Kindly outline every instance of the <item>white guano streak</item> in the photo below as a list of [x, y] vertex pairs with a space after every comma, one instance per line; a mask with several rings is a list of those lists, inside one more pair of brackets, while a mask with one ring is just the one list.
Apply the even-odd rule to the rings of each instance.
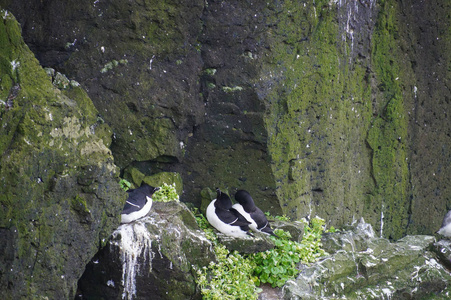
[[[151, 265], [153, 254], [151, 249], [152, 239], [144, 223], [140, 222], [135, 222], [133, 223], [120, 225], [113, 235], [113, 240], [112, 244], [118, 246], [120, 250], [120, 257], [122, 264], [122, 284], [124, 288], [122, 296], [122, 299], [132, 300], [136, 293], [136, 275], [139, 271], [141, 264], [145, 265], [148, 260], [150, 272], [152, 268], [152, 263]], [[139, 257], [143, 258], [145, 262], [138, 262]]]

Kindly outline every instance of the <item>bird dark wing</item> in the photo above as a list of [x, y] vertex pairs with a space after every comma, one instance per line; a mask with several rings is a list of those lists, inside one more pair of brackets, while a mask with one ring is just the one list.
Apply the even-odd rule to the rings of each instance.
[[251, 223], [247, 221], [245, 217], [240, 214], [235, 208], [230, 208], [230, 211], [235, 215], [237, 219], [231, 224], [229, 225], [240, 226], [241, 230], [246, 231], [246, 234], [253, 237], [254, 236], [250, 231], [249, 224], [251, 224]]
[[237, 218], [235, 222], [232, 224], [231, 225], [243, 226], [247, 226], [252, 223], [247, 221], [245, 217], [240, 214], [235, 208], [230, 208], [230, 212]]
[[128, 214], [137, 211], [141, 210], [147, 202], [146, 194], [142, 193], [137, 190], [133, 190], [133, 191], [129, 193], [129, 196], [124, 206], [122, 213], [124, 214]]
[[260, 230], [260, 231], [276, 237], [278, 238], [280, 237], [276, 235], [273, 230], [270, 226], [269, 222], [267, 222], [265, 226], [258, 230]]
[[252, 218], [256, 223], [257, 225], [257, 229], [259, 229], [259, 230], [265, 226], [268, 222], [268, 221], [265, 215], [260, 209], [256, 207], [256, 209], [252, 212], [250, 214]]
[[265, 233], [278, 237], [278, 236], [274, 234], [273, 230], [270, 225], [264, 213], [258, 208], [256, 208], [256, 210], [250, 214], [253, 219], [256, 223], [257, 225], [257, 229]]
[[131, 204], [126, 202], [122, 211], [122, 214], [129, 214], [133, 212], [138, 211], [142, 209], [142, 206], [138, 206], [134, 205]]
[[225, 223], [230, 225], [237, 226], [244, 226], [250, 224], [245, 218], [234, 209], [227, 210], [216, 207], [215, 212], [219, 219]]

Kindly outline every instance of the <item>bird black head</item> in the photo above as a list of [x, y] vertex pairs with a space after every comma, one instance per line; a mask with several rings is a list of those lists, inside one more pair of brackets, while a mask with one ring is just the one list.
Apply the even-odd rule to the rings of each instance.
[[235, 200], [242, 205], [246, 212], [247, 211], [255, 210], [255, 204], [252, 197], [251, 196], [247, 191], [243, 190], [238, 190], [235, 195]]
[[148, 196], [151, 196], [157, 191], [161, 189], [158, 187], [153, 187], [147, 184], [143, 183], [140, 187], [139, 190], [140, 190]]
[[216, 188], [217, 194], [217, 206], [222, 208], [225, 209], [229, 209], [232, 207], [232, 203], [230, 198], [227, 194], [223, 192], [218, 188]]

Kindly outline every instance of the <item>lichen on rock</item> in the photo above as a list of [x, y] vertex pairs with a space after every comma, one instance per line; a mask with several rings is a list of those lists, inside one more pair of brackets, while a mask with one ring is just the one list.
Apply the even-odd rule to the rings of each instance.
[[0, 83], [1, 98], [10, 104], [0, 106], [0, 203], [2, 208], [0, 212], [1, 244], [5, 246], [1, 265], [2, 273], [0, 277], [1, 285], [0, 294], [2, 298], [32, 298], [45, 297], [55, 299], [74, 298], [77, 282], [86, 263], [106, 241], [112, 230], [119, 222], [118, 216], [123, 204], [125, 194], [120, 191], [117, 182], [118, 173], [110, 151], [104, 143], [105, 125], [97, 122], [97, 111], [85, 92], [79, 87], [69, 87], [68, 94], [54, 87], [50, 79], [21, 38], [19, 25], [10, 13], [2, 10], [0, 22], [0, 35], [2, 39], [0, 51], [0, 75], [2, 79]]

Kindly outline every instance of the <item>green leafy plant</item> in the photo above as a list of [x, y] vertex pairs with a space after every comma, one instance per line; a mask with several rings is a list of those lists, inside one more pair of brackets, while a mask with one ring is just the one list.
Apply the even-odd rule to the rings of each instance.
[[271, 216], [270, 212], [265, 212], [265, 214], [268, 219], [275, 220], [286, 221], [290, 221], [290, 218], [289, 217], [285, 215], [279, 216]]
[[259, 290], [256, 286], [257, 278], [252, 274], [255, 267], [254, 262], [249, 258], [241, 255], [237, 252], [230, 253], [228, 249], [218, 241], [215, 231], [203, 214], [201, 214], [196, 207], [193, 212], [199, 226], [205, 233], [207, 238], [213, 243], [217, 261], [203, 267], [196, 272], [196, 282], [200, 287], [204, 299], [208, 300], [233, 299], [257, 299]]
[[236, 91], [240, 91], [244, 89], [243, 88], [239, 86], [230, 87], [226, 86], [222, 87], [222, 90], [227, 93], [232, 93]]
[[113, 60], [110, 62], [106, 63], [102, 69], [100, 71], [101, 73], [105, 73], [109, 70], [111, 70], [116, 67], [120, 65], [126, 65], [128, 64], [128, 60], [126, 59], [120, 59], [119, 61], [115, 60]]
[[131, 186], [131, 183], [125, 179], [120, 179], [119, 184], [122, 190], [123, 189], [125, 191], [129, 190]]
[[281, 287], [288, 280], [296, 276], [300, 272], [296, 267], [301, 258], [299, 254], [301, 250], [301, 245], [288, 239], [292, 236], [289, 233], [282, 230], [276, 230], [276, 234], [280, 236], [280, 239], [274, 238], [275, 245], [274, 249], [253, 254], [253, 259], [256, 265], [254, 273], [259, 279], [259, 283], [268, 283], [275, 287]]
[[284, 215], [280, 216], [275, 216], [275, 219], [282, 221], [290, 221], [290, 218], [288, 216]]
[[211, 261], [208, 267], [204, 267], [197, 271], [197, 283], [200, 287], [204, 299], [213, 300], [228, 299], [232, 300], [237, 299], [244, 299], [257, 300], [259, 289], [255, 286], [256, 278], [252, 275], [255, 266], [253, 261], [241, 255], [237, 252], [230, 253], [225, 246], [219, 244], [214, 247], [217, 259], [217, 263]]
[[256, 266], [254, 271], [254, 275], [258, 276], [260, 283], [268, 283], [275, 287], [280, 287], [284, 285], [286, 281], [295, 277], [299, 272], [296, 265], [300, 262], [305, 263], [310, 263], [327, 254], [322, 248], [321, 240], [321, 236], [325, 229], [324, 225], [325, 221], [315, 216], [310, 223], [305, 221], [304, 231], [305, 230], [303, 240], [299, 243], [290, 240], [291, 234], [282, 230], [276, 230], [276, 234], [280, 237], [279, 239], [272, 237], [276, 247], [272, 250], [253, 254], [253, 258]]
[[332, 226], [330, 228], [325, 231], [325, 232], [329, 233], [333, 233], [338, 232], [341, 230], [334, 228], [336, 227]]
[[169, 184], [163, 183], [158, 191], [153, 194], [152, 199], [155, 201], [160, 202], [179, 201], [179, 195], [178, 195], [176, 190], [175, 183], [171, 184]]
[[300, 244], [302, 245], [301, 258], [302, 263], [310, 263], [316, 261], [320, 257], [329, 255], [322, 248], [322, 244], [321, 239], [322, 235], [325, 231], [325, 220], [318, 217], [314, 217], [309, 222], [303, 218], [304, 226], [304, 235], [302, 240]]
[[282, 287], [287, 280], [294, 278], [299, 272], [297, 263], [310, 263], [327, 254], [321, 247], [321, 236], [325, 228], [325, 221], [317, 217], [312, 219], [310, 223], [304, 220], [305, 226], [304, 238], [300, 243], [291, 241], [291, 234], [287, 231], [276, 229], [275, 232], [280, 238], [271, 237], [275, 244], [275, 249], [243, 256], [236, 252], [230, 253], [223, 245], [218, 242], [215, 232], [204, 216], [195, 209], [194, 214], [200, 228], [204, 230], [208, 239], [212, 241], [217, 258], [217, 263], [212, 262], [197, 271], [197, 277], [196, 281], [202, 291], [203, 299], [257, 299], [260, 290], [257, 286], [263, 283], [268, 283], [275, 287]]

